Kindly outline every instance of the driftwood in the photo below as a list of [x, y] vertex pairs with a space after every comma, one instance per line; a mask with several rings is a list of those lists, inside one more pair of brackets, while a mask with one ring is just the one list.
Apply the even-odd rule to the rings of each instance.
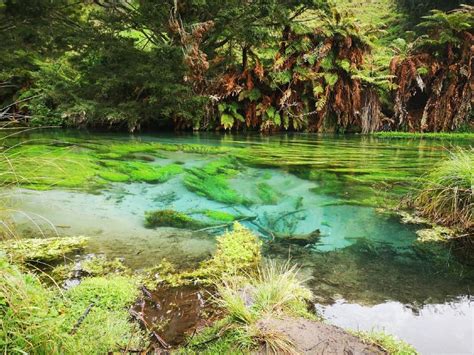
[[196, 232], [208, 231], [209, 230], [220, 229], [225, 228], [231, 226], [236, 222], [249, 221], [253, 220], [257, 218], [257, 216], [248, 216], [246, 217], [240, 218], [228, 223], [217, 225], [212, 226], [196, 230]]

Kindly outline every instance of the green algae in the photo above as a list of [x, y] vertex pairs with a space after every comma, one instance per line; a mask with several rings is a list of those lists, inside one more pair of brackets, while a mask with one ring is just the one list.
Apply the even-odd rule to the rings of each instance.
[[130, 180], [130, 176], [124, 173], [122, 173], [112, 169], [103, 169], [102, 171], [98, 172], [98, 176], [103, 179], [112, 182], [129, 182]]
[[227, 212], [223, 211], [206, 210], [205, 212], [204, 210], [204, 215], [205, 215], [211, 219], [217, 221], [227, 222], [231, 222], [235, 220], [236, 218], [235, 216]]
[[282, 196], [282, 194], [275, 190], [272, 186], [265, 182], [261, 182], [263, 183], [258, 183], [256, 186], [257, 191], [257, 195], [264, 205], [265, 204], [270, 205], [274, 205], [278, 203]]
[[172, 210], [157, 210], [155, 211], [149, 211], [145, 213], [145, 225], [147, 228], [166, 227], [182, 228], [191, 229], [198, 229], [207, 226], [203, 223], [190, 217], [183, 213]]
[[183, 168], [179, 165], [173, 164], [162, 166], [153, 165], [148, 163], [134, 161], [130, 162], [112, 161], [104, 161], [100, 163], [107, 168], [103, 171], [99, 172], [99, 176], [107, 180], [117, 182], [124, 182], [128, 181], [132, 182], [163, 183], [175, 176], [183, 172]]
[[187, 189], [200, 195], [215, 201], [231, 205], [244, 204], [246, 205], [251, 204], [251, 201], [242, 196], [234, 189], [230, 187], [229, 180], [240, 172], [235, 168], [238, 166], [238, 162], [233, 158], [224, 158], [213, 161], [201, 168], [187, 169], [184, 177], [183, 182]]
[[51, 261], [59, 259], [73, 252], [79, 251], [85, 247], [89, 239], [86, 237], [56, 237], [58, 238], [34, 239], [22, 239], [5, 241], [0, 243], [0, 249], [4, 250], [11, 258], [17, 262], [28, 261]]

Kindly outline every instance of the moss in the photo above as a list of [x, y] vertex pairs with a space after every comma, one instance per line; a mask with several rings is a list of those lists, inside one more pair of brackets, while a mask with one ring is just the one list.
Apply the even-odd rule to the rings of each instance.
[[[86, 354], [115, 352], [126, 347], [142, 348], [145, 342], [143, 334], [129, 320], [127, 309], [134, 301], [138, 295], [136, 279], [121, 276], [93, 278], [86, 279], [79, 285], [65, 292], [45, 287], [35, 275], [23, 273], [0, 257], [0, 312], [2, 323], [0, 334], [2, 341], [2, 350], [7, 353], [25, 352], [35, 354]], [[85, 312], [91, 304], [90, 312], [84, 317]], [[84, 315], [83, 321], [78, 326], [78, 320]]]
[[379, 347], [391, 355], [414, 355], [418, 354], [415, 348], [409, 344], [383, 332], [362, 332], [354, 332], [354, 335], [358, 336], [364, 343], [371, 345], [375, 345]]
[[446, 227], [438, 226], [432, 226], [431, 228], [421, 229], [416, 232], [417, 236], [418, 236], [417, 240], [423, 242], [446, 242], [452, 238], [456, 235], [455, 231]]
[[67, 237], [62, 238], [32, 239], [9, 240], [2, 242], [0, 245], [0, 249], [5, 250], [12, 260], [17, 262], [26, 261], [50, 261], [59, 259], [70, 253], [78, 251], [84, 248], [87, 243], [89, 238], [83, 237]]
[[105, 180], [113, 182], [127, 182], [131, 179], [130, 178], [127, 174], [121, 173], [111, 169], [109, 170], [103, 169], [105, 170], [98, 172], [98, 176]]
[[[98, 175], [107, 179], [107, 176], [114, 178], [114, 174], [118, 174], [119, 178], [125, 179], [126, 175], [128, 180], [137, 182], [158, 183], [162, 183], [167, 181], [174, 176], [181, 173], [183, 169], [180, 165], [172, 164], [161, 167], [147, 163], [141, 162], [103, 161], [105, 162], [100, 163], [108, 169], [105, 178], [102, 171]], [[111, 171], [113, 175], [109, 175]]]
[[223, 211], [206, 210], [204, 213], [206, 216], [216, 221], [229, 222], [231, 222], [235, 220], [236, 218], [235, 216], [227, 212]]
[[197, 229], [202, 228], [205, 224], [190, 217], [183, 213], [172, 210], [158, 210], [154, 211], [149, 211], [145, 213], [145, 225], [147, 228], [166, 227], [184, 228], [191, 229]]
[[71, 332], [78, 320], [92, 303], [93, 305], [89, 313], [70, 339], [70, 348], [79, 349], [84, 353], [105, 353], [127, 347], [130, 342], [134, 347], [143, 342], [142, 334], [129, 321], [129, 314], [127, 309], [137, 298], [139, 294], [137, 281], [133, 278], [121, 276], [113, 276], [109, 277], [102, 277], [86, 278], [77, 286], [67, 291], [64, 298], [56, 307], [65, 311], [65, 319], [63, 325], [63, 330]]
[[245, 274], [255, 272], [261, 261], [261, 241], [251, 232], [236, 222], [234, 225], [233, 231], [229, 231], [217, 238], [217, 250], [212, 258], [201, 263], [195, 270], [185, 271], [175, 274], [174, 269], [171, 265], [167, 264], [164, 270], [157, 279], [152, 272], [150, 283], [154, 278], [156, 283], [163, 281], [174, 286], [178, 286], [191, 283], [196, 284], [212, 284], [217, 280], [225, 279], [232, 276]]
[[120, 258], [116, 258], [112, 260], [108, 260], [105, 256], [101, 255], [88, 259], [84, 260], [82, 263], [82, 270], [90, 276], [104, 276], [114, 274], [120, 274], [129, 273], [130, 271], [123, 263]]
[[257, 195], [262, 202], [262, 203], [271, 205], [276, 204], [277, 204], [281, 197], [281, 194], [273, 189], [268, 183], [262, 182], [264, 183], [258, 183], [256, 187], [257, 189]]

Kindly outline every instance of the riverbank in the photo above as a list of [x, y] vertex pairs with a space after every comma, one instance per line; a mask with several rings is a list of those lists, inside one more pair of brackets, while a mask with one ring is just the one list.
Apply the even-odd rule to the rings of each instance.
[[[52, 239], [9, 241], [3, 243], [1, 247], [7, 254], [1, 258], [0, 295], [6, 306], [2, 311], [4, 350], [9, 351], [18, 348], [34, 353], [51, 352], [75, 353], [105, 351], [169, 350], [174, 348], [177, 353], [193, 353], [200, 349], [208, 353], [237, 350], [250, 353], [256, 350], [294, 353], [319, 352], [319, 348], [338, 350], [344, 349], [372, 354], [416, 353], [412, 348], [387, 336], [379, 337], [368, 334], [351, 335], [339, 328], [321, 323], [316, 314], [310, 312], [307, 303], [312, 297], [310, 291], [301, 283], [294, 267], [273, 264], [261, 265], [260, 244], [258, 239], [239, 225], [234, 225], [234, 231], [221, 236], [215, 255], [195, 269], [180, 272], [163, 262], [152, 269], [134, 274], [118, 260], [111, 261], [95, 256], [76, 257], [76, 262], [60, 260], [84, 248], [85, 239]], [[206, 294], [206, 289], [213, 293], [195, 302], [192, 295]], [[320, 336], [316, 344], [312, 331], [317, 329]], [[195, 286], [190, 289], [185, 284], [207, 286], [201, 290]], [[32, 246], [42, 244], [41, 250]], [[305, 328], [307, 333], [295, 330]], [[281, 317], [293, 316], [283, 321]], [[18, 298], [16, 292], [23, 294]]]

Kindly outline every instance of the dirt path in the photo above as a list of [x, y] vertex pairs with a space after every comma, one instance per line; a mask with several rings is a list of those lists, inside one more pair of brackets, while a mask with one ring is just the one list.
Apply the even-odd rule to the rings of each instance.
[[[369, 354], [385, 354], [387, 353], [375, 346], [365, 344], [358, 338], [338, 327], [324, 323], [300, 318], [296, 319], [287, 317], [280, 319], [269, 319], [261, 320], [257, 325], [263, 329], [270, 330], [282, 333], [288, 337], [295, 347], [298, 353], [307, 354], [344, 355]], [[260, 353], [265, 353], [265, 350]]]

